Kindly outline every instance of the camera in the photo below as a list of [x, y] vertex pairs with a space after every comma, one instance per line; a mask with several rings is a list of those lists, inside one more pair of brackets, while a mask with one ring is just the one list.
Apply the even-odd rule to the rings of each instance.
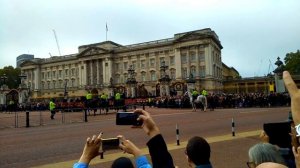
[[119, 149], [119, 143], [120, 143], [118, 138], [108, 138], [106, 139], [102, 139], [102, 150], [104, 151], [112, 149]]
[[116, 114], [116, 125], [127, 125], [140, 126], [142, 125], [142, 121], [139, 121], [137, 120], [140, 114], [132, 112], [119, 112], [117, 113]]

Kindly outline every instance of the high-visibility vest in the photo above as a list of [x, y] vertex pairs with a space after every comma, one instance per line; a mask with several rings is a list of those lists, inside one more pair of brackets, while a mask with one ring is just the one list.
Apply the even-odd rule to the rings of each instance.
[[92, 98], [92, 94], [90, 93], [89, 92], [86, 96], [87, 101], [88, 100], [91, 100]]
[[55, 103], [52, 101], [50, 101], [49, 106], [50, 111], [54, 110], [55, 108]]
[[198, 94], [198, 93], [195, 89], [192, 93], [193, 96], [197, 96]]
[[208, 94], [206, 90], [203, 90], [202, 93], [202, 95], [207, 96], [207, 94]]
[[116, 100], [120, 100], [121, 98], [121, 94], [120, 93], [116, 93], [115, 98]]

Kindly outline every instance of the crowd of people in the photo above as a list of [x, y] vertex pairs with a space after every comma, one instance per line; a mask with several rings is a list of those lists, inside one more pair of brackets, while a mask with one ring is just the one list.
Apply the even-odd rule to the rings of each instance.
[[[262, 142], [254, 145], [249, 150], [249, 160], [247, 164], [249, 168], [255, 167], [260, 168], [291, 168], [295, 167], [300, 168], [300, 149], [299, 144], [300, 128], [300, 91], [292, 79], [289, 73], [285, 71], [283, 77], [286, 86], [291, 97], [291, 111], [290, 122], [286, 123], [267, 124], [263, 125], [263, 130], [260, 136]], [[143, 110], [135, 110], [134, 112], [140, 114], [137, 120], [141, 120], [143, 124], [141, 127], [150, 139], [147, 144], [152, 163], [152, 166], [150, 163], [142, 152], [134, 143], [127, 139], [122, 135], [117, 136], [120, 141], [119, 147], [125, 152], [131, 154], [135, 157], [135, 168], [172, 168], [176, 167], [162, 135], [157, 125], [149, 113]], [[212, 168], [213, 164], [210, 160], [211, 149], [209, 143], [203, 138], [199, 136], [194, 136], [188, 140], [185, 153], [188, 163], [187, 167], [196, 168]], [[88, 167], [91, 160], [97, 156], [101, 150], [102, 143], [101, 134], [98, 136], [95, 135], [91, 138], [88, 137], [82, 154], [78, 162], [74, 164], [73, 168], [84, 168]], [[113, 161], [111, 168], [133, 168], [134, 166], [128, 158], [121, 157]], [[277, 132], [282, 132], [286, 135], [284, 136]], [[290, 129], [290, 132], [284, 131]]]

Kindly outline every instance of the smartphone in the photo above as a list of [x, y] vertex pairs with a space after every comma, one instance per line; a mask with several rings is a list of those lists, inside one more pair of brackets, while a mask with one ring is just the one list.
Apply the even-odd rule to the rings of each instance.
[[137, 119], [139, 116], [139, 114], [138, 113], [130, 112], [119, 112], [117, 113], [116, 114], [116, 125], [127, 125], [140, 126], [142, 125], [142, 121], [138, 121]]
[[117, 138], [109, 138], [105, 139], [102, 139], [102, 150], [104, 151], [114, 149], [119, 149], [119, 139]]

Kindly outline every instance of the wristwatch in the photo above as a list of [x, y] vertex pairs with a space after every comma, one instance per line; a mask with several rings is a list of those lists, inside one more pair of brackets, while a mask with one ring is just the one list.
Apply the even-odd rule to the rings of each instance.
[[300, 124], [299, 124], [296, 126], [295, 127], [297, 134], [297, 135], [295, 136], [300, 137]]

